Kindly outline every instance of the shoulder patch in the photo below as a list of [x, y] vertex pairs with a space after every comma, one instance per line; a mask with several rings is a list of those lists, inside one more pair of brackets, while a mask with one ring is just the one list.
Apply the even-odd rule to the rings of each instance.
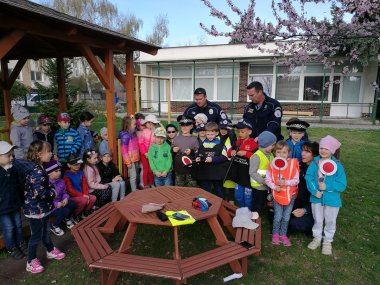
[[254, 111], [254, 109], [253, 108], [249, 108], [247, 112], [249, 113], [253, 113]]
[[275, 109], [274, 114], [275, 117], [280, 118], [282, 114], [281, 109], [280, 107], [279, 107]]
[[228, 117], [226, 115], [223, 111], [221, 114], [221, 118], [224, 120]]
[[213, 109], [209, 109], [209, 114], [212, 115], [214, 113]]

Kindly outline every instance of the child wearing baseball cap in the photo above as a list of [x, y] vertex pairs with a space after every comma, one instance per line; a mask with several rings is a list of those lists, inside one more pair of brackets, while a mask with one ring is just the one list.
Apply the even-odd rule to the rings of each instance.
[[[327, 255], [332, 255], [332, 244], [336, 228], [336, 221], [339, 210], [342, 205], [340, 194], [347, 188], [347, 182], [344, 169], [340, 162], [334, 156], [340, 148], [341, 144], [336, 138], [329, 135], [320, 139], [319, 150], [320, 155], [315, 158], [313, 163], [309, 165], [305, 178], [307, 184], [307, 188], [311, 194], [310, 200], [311, 204], [314, 223], [312, 230], [313, 234], [313, 240], [309, 243], [308, 248], [314, 250], [322, 245], [322, 254]], [[322, 238], [322, 231], [325, 233]]]
[[35, 140], [39, 140], [46, 141], [50, 143], [52, 148], [52, 152], [54, 153], [54, 139], [55, 133], [56, 132], [51, 129], [52, 123], [51, 119], [46, 115], [42, 114], [38, 117], [37, 122], [38, 126], [34, 132], [33, 135], [33, 139]]

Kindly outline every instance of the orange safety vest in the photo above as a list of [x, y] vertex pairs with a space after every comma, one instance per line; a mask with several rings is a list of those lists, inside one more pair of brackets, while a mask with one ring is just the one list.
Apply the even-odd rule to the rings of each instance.
[[[299, 164], [298, 159], [294, 158], [292, 159], [288, 159], [288, 167], [284, 170], [280, 171], [274, 168], [269, 163], [268, 169], [271, 174], [272, 181], [277, 185], [278, 185], [279, 176], [286, 180], [294, 179], [297, 172], [297, 170], [299, 174]], [[289, 205], [293, 197], [295, 198], [297, 194], [298, 190], [298, 186], [281, 186], [281, 190], [277, 191], [273, 190], [272, 192], [274, 200], [281, 205]]]

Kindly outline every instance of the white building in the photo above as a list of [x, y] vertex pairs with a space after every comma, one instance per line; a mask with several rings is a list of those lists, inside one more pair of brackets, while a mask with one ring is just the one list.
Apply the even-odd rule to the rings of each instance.
[[[193, 90], [198, 87], [206, 88], [208, 99], [220, 103], [227, 112], [242, 113], [243, 108], [247, 103], [246, 87], [252, 80], [260, 81], [263, 85], [266, 93], [280, 101], [286, 111], [298, 110], [311, 112], [317, 117], [322, 109], [325, 116], [346, 117], [361, 117], [370, 114], [375, 92], [369, 83], [376, 81], [378, 69], [378, 63], [374, 62], [364, 68], [360, 66], [351, 66], [348, 61], [332, 70], [324, 69], [322, 64], [307, 64], [296, 67], [289, 75], [287, 67], [273, 64], [274, 55], [259, 52], [257, 49], [248, 49], [244, 44], [232, 45], [191, 46], [166, 48], [160, 49], [155, 57], [141, 52], [139, 61], [142, 74], [165, 77], [170, 79], [172, 111], [181, 113], [187, 105], [193, 101]], [[141, 89], [142, 107], [157, 109], [159, 104], [162, 112], [167, 112], [166, 83], [160, 80], [141, 79]], [[353, 72], [344, 77], [341, 73], [342, 67], [348, 65]], [[330, 85], [327, 90], [322, 89], [326, 82], [340, 80], [341, 84]], [[319, 95], [309, 91], [310, 89], [320, 91]]]

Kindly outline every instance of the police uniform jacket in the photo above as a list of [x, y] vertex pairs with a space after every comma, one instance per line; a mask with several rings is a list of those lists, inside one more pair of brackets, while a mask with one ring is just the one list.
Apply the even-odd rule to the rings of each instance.
[[278, 141], [283, 139], [283, 136], [281, 134], [281, 128], [282, 108], [280, 103], [276, 100], [267, 96], [268, 95], [264, 94], [265, 98], [263, 103], [259, 109], [256, 108], [258, 105], [252, 102], [247, 105], [244, 110], [243, 118], [249, 120], [253, 127], [252, 134], [251, 136], [255, 138], [264, 131], [269, 131], [276, 135]]
[[207, 117], [208, 118], [208, 122], [212, 121], [218, 123], [222, 120], [224, 120], [228, 118], [226, 114], [218, 104], [211, 102], [207, 100], [207, 104], [204, 108], [200, 107], [195, 103], [191, 104], [184, 112], [184, 115], [187, 115], [193, 118], [198, 114], [200, 113], [204, 113]]

